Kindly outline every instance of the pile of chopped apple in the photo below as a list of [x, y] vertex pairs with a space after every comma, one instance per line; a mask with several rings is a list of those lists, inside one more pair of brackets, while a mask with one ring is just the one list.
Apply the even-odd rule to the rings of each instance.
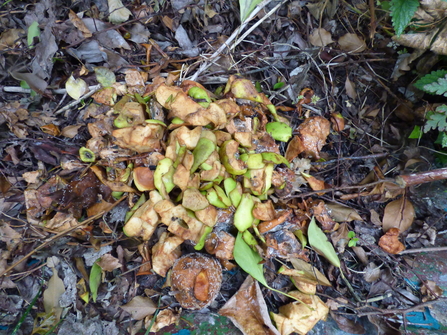
[[[196, 82], [184, 81], [179, 87], [160, 82], [149, 86], [143, 96], [124, 96], [113, 108], [115, 115], [111, 114], [88, 126], [92, 137], [80, 153], [85, 162], [98, 162], [91, 167], [97, 177], [112, 190], [115, 198], [121, 197], [124, 192], [136, 192], [141, 196], [128, 213], [123, 231], [127, 236], [143, 240], [144, 248], [139, 248], [144, 260], [151, 262], [151, 270], [164, 278], [171, 271], [173, 293], [184, 308], [197, 309], [209, 305], [215, 298], [220, 287], [221, 266], [227, 269], [233, 268], [235, 233], [239, 234], [247, 245], [262, 253], [259, 243], [270, 246], [273, 254], [265, 253], [263, 257], [297, 257], [296, 248], [300, 254], [302, 234], [297, 237], [287, 229], [281, 229], [281, 225], [290, 221], [293, 213], [291, 209], [275, 208], [269, 196], [273, 194], [287, 195], [296, 173], [290, 170], [290, 162], [301, 152], [316, 158], [329, 132], [329, 122], [321, 117], [308, 118], [291, 141], [292, 130], [287, 121], [278, 115], [274, 106], [264, 94], [258, 92], [250, 81], [232, 76], [219, 98]], [[180, 245], [187, 239], [198, 252], [204, 248], [212, 257], [203, 257], [198, 254], [185, 255], [181, 258]], [[148, 243], [160, 225], [168, 228], [159, 235], [153, 249], [148, 251]], [[278, 141], [289, 143], [285, 157], [280, 154]], [[308, 144], [304, 135], [308, 131], [317, 139]], [[166, 113], [166, 117], [154, 117], [154, 111]], [[148, 272], [148, 263], [143, 270]]]
[[[153, 98], [168, 111], [169, 127], [157, 120], [145, 120], [143, 108], [134, 102], [127, 102], [113, 124], [121, 128], [112, 131], [118, 146], [141, 152], [154, 151], [148, 147], [158, 149], [165, 129], [166, 142], [163, 155], [158, 155], [155, 171], [142, 165], [133, 169], [133, 180], [137, 189], [142, 192], [149, 191], [149, 198], [133, 214], [124, 226], [126, 236], [149, 240], [160, 224], [166, 225], [170, 234], [163, 243], [172, 244], [171, 251], [185, 240], [193, 241], [197, 250], [202, 249], [218, 220], [218, 210], [229, 209], [234, 212], [233, 225], [241, 232], [246, 232], [247, 241], [253, 244], [253, 235], [246, 230], [252, 228], [259, 235], [257, 227], [261, 220], [274, 220], [277, 214], [269, 203], [264, 202], [275, 189], [283, 189], [286, 184], [285, 178], [275, 172], [275, 165], [289, 166], [289, 162], [279, 153], [279, 147], [265, 128], [267, 118], [260, 107], [259, 116], [247, 117], [243, 115], [243, 109], [235, 100], [245, 98], [269, 104], [265, 111], [272, 107], [263, 94], [257, 93], [249, 80], [232, 78], [226, 88], [228, 98], [216, 100], [212, 94], [196, 83], [188, 82], [179, 87], [162, 84], [155, 89]], [[152, 265], [155, 272], [164, 276], [175, 261], [175, 257], [153, 252]], [[282, 130], [271, 135], [290, 139], [291, 129], [286, 123], [277, 121]], [[231, 253], [223, 261], [228, 267]], [[153, 248], [160, 248], [159, 243]]]

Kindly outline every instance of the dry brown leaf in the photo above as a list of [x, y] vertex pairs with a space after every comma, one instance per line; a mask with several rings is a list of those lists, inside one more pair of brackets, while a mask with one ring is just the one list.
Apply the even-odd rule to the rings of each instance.
[[354, 220], [358, 220], [363, 221], [362, 217], [359, 215], [355, 209], [345, 206], [336, 203], [326, 202], [326, 207], [330, 212], [330, 214], [333, 220], [337, 222], [344, 222], [346, 221], [350, 222]]
[[399, 229], [397, 228], [390, 228], [386, 233], [386, 234], [381, 237], [379, 241], [379, 246], [385, 251], [391, 254], [397, 254], [404, 250], [405, 250], [405, 246], [399, 241]]
[[338, 44], [340, 45], [341, 50], [342, 50], [346, 52], [353, 52], [358, 53], [364, 51], [366, 48], [366, 44], [364, 40], [357, 35], [352, 33], [348, 33], [344, 35], [338, 40]]
[[309, 295], [303, 294], [297, 291], [293, 291], [288, 293], [308, 305], [307, 306], [301, 303], [296, 302], [288, 304], [279, 308], [279, 314], [271, 313], [272, 317], [275, 322], [278, 329], [282, 335], [287, 335], [295, 332], [301, 335], [305, 334], [311, 330], [319, 320], [326, 320], [329, 309], [319, 297], [315, 295]]
[[117, 258], [113, 257], [110, 253], [103, 255], [97, 263], [103, 270], [111, 272], [115, 269], [120, 268], [122, 265]]
[[78, 133], [79, 128], [83, 127], [81, 126], [83, 125], [69, 125], [71, 126], [64, 127], [61, 132], [61, 135], [65, 137], [72, 138], [74, 138]]
[[132, 318], [136, 320], [143, 320], [146, 316], [153, 315], [157, 309], [157, 305], [148, 297], [136, 296], [131, 301], [124, 305], [119, 307], [127, 312], [131, 314]]
[[[162, 329], [163, 328], [168, 326], [172, 324], [178, 324], [180, 320], [181, 313], [179, 312], [176, 313], [170, 309], [162, 309], [158, 314], [156, 318], [156, 320], [151, 329], [151, 332], [155, 332], [156, 333]], [[148, 319], [145, 325], [146, 328], [148, 328], [150, 323], [153, 321]]]
[[345, 86], [347, 96], [354, 100], [357, 98], [357, 94], [356, 92], [355, 85], [349, 78], [349, 76], [346, 77]]
[[278, 335], [280, 334], [273, 325], [270, 319], [267, 307], [257, 281], [250, 276], [248, 276], [236, 294], [220, 309], [219, 314], [228, 317], [235, 325], [239, 329], [246, 335], [257, 335], [261, 334], [270, 335]]
[[380, 269], [376, 264], [371, 262], [371, 263], [368, 264], [365, 269], [364, 278], [366, 282], [371, 283], [379, 279], [381, 274], [381, 270]]
[[285, 158], [290, 162], [291, 162], [301, 153], [305, 150], [305, 149], [299, 136], [295, 135], [289, 143], [286, 151]]
[[307, 118], [304, 122], [299, 125], [297, 129], [301, 140], [301, 145], [306, 155], [313, 158], [317, 159], [321, 158], [320, 157], [319, 153], [326, 142], [327, 137], [330, 132], [330, 122], [326, 119], [320, 116], [316, 116]]
[[422, 299], [423, 302], [437, 299], [443, 295], [443, 291], [434, 281], [428, 280], [426, 281], [425, 281], [421, 288], [421, 292], [424, 296]]
[[62, 308], [60, 305], [59, 300], [62, 295], [65, 291], [65, 287], [63, 281], [58, 277], [57, 271], [55, 267], [52, 268], [53, 274], [48, 282], [47, 287], [43, 294], [43, 302], [46, 314], [53, 313], [55, 316], [58, 321], [62, 312]]
[[8, 29], [3, 32], [0, 36], [0, 51], [5, 49], [14, 47], [15, 43], [19, 43], [21, 38], [19, 37], [24, 36], [25, 32], [23, 29]]
[[414, 219], [415, 213], [413, 204], [404, 196], [387, 204], [384, 211], [383, 224], [382, 228], [385, 233], [392, 228], [397, 228], [401, 233], [409, 229], [412, 224]]
[[315, 28], [310, 34], [308, 38], [308, 41], [314, 46], [323, 47], [328, 45], [329, 44], [334, 42], [332, 39], [331, 33], [326, 30], [322, 28]]
[[92, 36], [92, 34], [85, 24], [82, 20], [82, 19], [78, 17], [76, 13], [72, 10], [70, 8], [69, 14], [69, 18], [75, 27], [81, 31], [84, 37], [84, 38], [88, 38]]

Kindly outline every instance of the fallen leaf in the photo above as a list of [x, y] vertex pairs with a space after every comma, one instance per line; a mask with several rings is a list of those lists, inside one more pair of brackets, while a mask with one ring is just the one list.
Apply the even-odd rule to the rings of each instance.
[[357, 35], [352, 33], [348, 33], [344, 35], [338, 40], [338, 44], [340, 45], [341, 50], [342, 50], [346, 52], [353, 52], [358, 53], [364, 51], [366, 48], [366, 44], [364, 40]]
[[404, 196], [387, 204], [384, 211], [383, 224], [382, 228], [385, 233], [392, 228], [397, 228], [401, 233], [409, 229], [412, 224], [414, 219], [415, 213], [413, 204]]
[[423, 284], [421, 288], [421, 292], [424, 296], [422, 299], [423, 302], [437, 299], [442, 296], [443, 292], [443, 291], [434, 281], [428, 280], [423, 283]]
[[92, 36], [92, 34], [80, 17], [78, 17], [76, 13], [72, 10], [70, 8], [69, 14], [69, 18], [75, 27], [81, 31], [84, 37], [84, 38], [88, 38]]
[[88, 88], [89, 89], [87, 84], [83, 79], [79, 78], [75, 79], [72, 74], [67, 81], [65, 85], [67, 93], [67, 94], [75, 100], [77, 100], [87, 92], [88, 92]]
[[308, 41], [314, 46], [323, 47], [328, 45], [329, 44], [334, 42], [331, 37], [331, 33], [326, 30], [322, 28], [315, 28], [310, 34], [308, 38]]
[[124, 305], [120, 306], [120, 308], [127, 312], [131, 314], [132, 318], [136, 320], [141, 320], [150, 315], [154, 314], [157, 308], [157, 306], [150, 298], [146, 297], [139, 296], [135, 296], [131, 301]]
[[397, 254], [404, 250], [405, 250], [405, 246], [399, 241], [399, 229], [397, 228], [390, 228], [386, 233], [386, 234], [381, 237], [379, 241], [379, 246], [385, 251], [391, 254]]
[[117, 258], [113, 257], [110, 253], [103, 255], [97, 263], [103, 270], [111, 272], [112, 271], [115, 269], [120, 268], [122, 265]]
[[78, 133], [79, 128], [83, 127], [81, 126], [83, 125], [70, 125], [68, 126], [63, 128], [61, 132], [61, 135], [65, 137], [72, 138], [74, 138]]
[[[151, 332], [155, 332], [156, 333], [162, 329], [163, 328], [168, 326], [172, 324], [178, 324], [180, 320], [181, 315], [180, 311], [176, 313], [170, 309], [164, 309], [159, 312], [153, 325], [151, 329]], [[145, 325], [146, 328], [148, 328], [149, 324], [153, 321], [148, 319]]]
[[319, 254], [323, 256], [327, 259], [336, 267], [340, 268], [340, 261], [336, 253], [332, 244], [328, 240], [326, 236], [322, 230], [318, 227], [315, 221], [315, 218], [313, 217], [309, 225], [308, 230], [308, 237], [309, 243], [315, 251]]
[[20, 38], [24, 35], [25, 31], [22, 29], [6, 29], [0, 36], [0, 51], [4, 50], [8, 48], [13, 48], [16, 43], [20, 43]]
[[330, 122], [326, 119], [320, 116], [316, 116], [307, 118], [304, 122], [299, 125], [297, 129], [301, 142], [301, 147], [306, 155], [310, 157], [315, 159], [319, 159], [320, 157], [319, 153], [326, 142], [327, 137], [330, 132]]
[[65, 287], [63, 281], [58, 277], [57, 271], [55, 267], [52, 268], [53, 274], [48, 282], [47, 287], [43, 294], [43, 302], [46, 314], [54, 313], [58, 321], [62, 312], [62, 308], [60, 305], [59, 300], [65, 291]]
[[357, 98], [357, 94], [355, 88], [355, 84], [350, 81], [349, 76], [346, 77], [345, 85], [346, 93], [350, 98], [354, 100]]
[[239, 329], [246, 335], [256, 335], [260, 334], [273, 335], [279, 335], [280, 333], [276, 330], [271, 321], [269, 315], [268, 310], [258, 283], [254, 278], [249, 275], [234, 296], [219, 310], [219, 314], [228, 317], [235, 325]]
[[350, 222], [354, 220], [358, 220], [363, 221], [362, 217], [359, 215], [355, 209], [345, 206], [336, 203], [326, 202], [326, 207], [330, 213], [330, 215], [334, 221], [339, 222], [343, 222], [347, 221]]
[[119, 24], [124, 22], [128, 20], [129, 17], [132, 13], [125, 7], [121, 1], [122, 0], [108, 0], [109, 13], [110, 13], [109, 17], [109, 21], [115, 24]]
[[326, 320], [329, 309], [319, 297], [315, 295], [307, 295], [297, 291], [288, 292], [289, 294], [303, 301], [307, 306], [301, 303], [296, 302], [288, 304], [279, 308], [279, 314], [271, 313], [271, 315], [281, 335], [287, 335], [296, 332], [299, 334], [305, 334], [311, 330], [320, 320]]

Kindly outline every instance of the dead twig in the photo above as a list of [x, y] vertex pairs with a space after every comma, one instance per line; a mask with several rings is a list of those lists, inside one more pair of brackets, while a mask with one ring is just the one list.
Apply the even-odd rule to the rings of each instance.
[[434, 181], [447, 179], [447, 168], [440, 168], [442, 169], [437, 169], [429, 171], [416, 173], [413, 174], [403, 175], [396, 177], [396, 183], [403, 188], [408, 186], [417, 185]]
[[399, 255], [416, 253], [429, 252], [434, 252], [447, 251], [447, 246], [443, 246], [445, 247], [437, 247], [419, 248], [405, 250], [399, 253]]

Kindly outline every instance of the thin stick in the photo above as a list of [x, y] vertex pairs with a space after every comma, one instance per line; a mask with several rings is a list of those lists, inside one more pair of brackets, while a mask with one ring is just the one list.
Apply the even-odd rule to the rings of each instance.
[[357, 160], [362, 160], [379, 158], [388, 156], [390, 154], [386, 153], [380, 153], [376, 154], [365, 156], [342, 157], [322, 162], [311, 162], [311, 165], [327, 165], [340, 162], [342, 161]]
[[0, 273], [0, 277], [5, 275], [12, 270], [17, 266], [22, 263], [38, 251], [49, 245], [57, 239], [66, 235], [81, 227], [82, 226], [87, 224], [103, 216], [107, 212], [109, 211], [117, 205], [123, 200], [128, 197], [124, 196], [116, 202], [113, 205], [108, 211], [103, 211], [93, 216], [74, 226], [65, 231], [59, 233], [50, 238], [27, 254], [22, 258], [14, 263], [6, 269]]
[[407, 175], [403, 175], [396, 177], [396, 182], [402, 187], [406, 187], [434, 181], [447, 179], [447, 168], [440, 168], [442, 169], [437, 169], [429, 171], [411, 174]]
[[419, 248], [405, 250], [399, 253], [399, 255], [416, 253], [429, 252], [434, 252], [447, 251], [447, 246], [443, 246], [445, 247], [437, 247]]

